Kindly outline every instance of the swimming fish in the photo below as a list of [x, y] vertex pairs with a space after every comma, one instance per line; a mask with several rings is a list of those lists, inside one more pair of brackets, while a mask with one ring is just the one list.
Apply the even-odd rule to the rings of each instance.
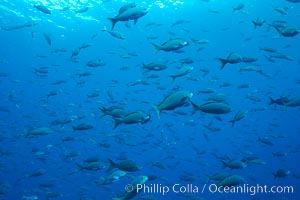
[[43, 5], [34, 5], [35, 8], [40, 11], [46, 14], [47, 14], [51, 15], [51, 11], [46, 7]]
[[120, 8], [119, 13], [119, 14], [113, 18], [106, 18], [111, 21], [112, 25], [111, 31], [113, 30], [117, 22], [121, 21], [125, 21], [134, 20], [134, 24], [136, 24], [139, 18], [140, 18], [146, 15], [149, 11], [149, 9], [139, 7], [135, 6], [136, 7], [131, 7], [121, 10]]
[[160, 119], [160, 112], [164, 110], [174, 110], [174, 109], [182, 106], [188, 103], [193, 95], [194, 94], [190, 92], [185, 90], [182, 90], [175, 92], [166, 96], [162, 102], [158, 105], [157, 106], [153, 106], [156, 112], [159, 119]]
[[153, 45], [154, 49], [154, 53], [155, 55], [158, 51], [162, 50], [167, 52], [174, 51], [178, 50], [188, 45], [189, 44], [186, 40], [179, 38], [175, 38], [177, 39], [171, 39], [167, 41], [160, 45], [154, 44], [156, 43], [150, 43]]

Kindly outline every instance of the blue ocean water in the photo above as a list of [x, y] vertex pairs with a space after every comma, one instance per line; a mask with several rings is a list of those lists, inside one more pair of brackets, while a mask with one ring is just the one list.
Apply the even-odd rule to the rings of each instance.
[[[125, 0], [33, 1], [17, 1], [1, 0], [0, 5], [0, 85], [1, 89], [0, 114], [0, 199], [156, 199], [279, 199], [300, 199], [299, 188], [300, 171], [299, 118], [300, 79], [299, 34], [300, 2], [287, 0], [243, 1], [194, 0], [136, 1], [134, 5]], [[159, 119], [153, 105], [163, 107], [165, 100], [177, 91], [188, 90], [193, 97], [185, 97], [183, 104], [177, 96], [170, 101], [176, 105], [168, 109], [162, 109]], [[231, 188], [231, 192], [213, 190], [222, 185], [220, 180], [213, 180], [212, 175], [218, 173], [227, 173], [240, 179], [237, 183], [227, 182], [223, 185]], [[98, 108], [117, 106], [123, 113], [120, 117], [104, 116]], [[143, 188], [129, 198], [124, 188], [130, 183], [135, 187], [136, 182]], [[202, 108], [217, 103], [209, 112], [198, 111], [194, 113], [191, 101]], [[150, 121], [127, 117], [138, 112], [151, 116]], [[163, 63], [166, 69], [144, 69], [150, 63]], [[244, 111], [234, 126], [230, 122], [238, 111]], [[220, 114], [220, 105], [230, 106], [230, 112]], [[137, 8], [147, 12], [135, 22]], [[117, 168], [127, 175], [109, 177]], [[265, 192], [252, 190], [256, 185], [268, 187]], [[119, 164], [115, 169], [108, 171], [110, 164], [109, 159]], [[186, 66], [192, 67], [191, 71], [181, 74], [176, 74]], [[119, 20], [113, 29], [109, 18], [117, 19], [119, 15]], [[238, 186], [249, 189], [241, 192], [232, 191]], [[227, 64], [221, 69], [221, 62], [216, 58], [223, 58]], [[154, 44], [159, 46], [160, 50], [154, 54]], [[173, 82], [170, 76], [175, 74], [179, 75]], [[124, 122], [114, 128], [117, 120]], [[165, 194], [161, 193], [163, 188], [170, 190]], [[130, 160], [131, 166], [121, 164]], [[270, 98], [278, 100], [270, 105]], [[146, 183], [138, 179], [146, 176]], [[230, 166], [232, 160], [239, 165]], [[182, 46], [181, 40], [189, 44]]]

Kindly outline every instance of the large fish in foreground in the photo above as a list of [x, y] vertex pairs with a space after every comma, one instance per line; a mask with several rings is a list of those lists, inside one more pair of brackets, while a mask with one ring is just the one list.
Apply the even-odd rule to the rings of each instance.
[[173, 93], [165, 97], [163, 101], [158, 105], [157, 106], [153, 106], [156, 112], [159, 119], [160, 119], [160, 112], [164, 110], [174, 110], [175, 108], [183, 106], [188, 103], [193, 95], [194, 94], [190, 92], [185, 90], [181, 90]]
[[[117, 22], [121, 21], [125, 21], [134, 20], [134, 24], [136, 24], [139, 18], [143, 17], [144, 16], [148, 13], [149, 9], [139, 7], [135, 6], [130, 6], [126, 7], [122, 6], [119, 11], [119, 14], [113, 18], [108, 18], [108, 20], [110, 20], [112, 24], [112, 26], [111, 30], [113, 30]], [[124, 9], [121, 8], [123, 8], [124, 7]]]

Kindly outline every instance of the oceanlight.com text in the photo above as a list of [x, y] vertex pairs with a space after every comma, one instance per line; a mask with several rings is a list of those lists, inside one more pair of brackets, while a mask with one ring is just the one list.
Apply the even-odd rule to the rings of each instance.
[[[138, 193], [151, 194], [155, 194], [166, 195], [170, 193], [181, 194], [187, 193], [192, 194], [214, 193], [227, 194], [248, 194], [252, 196], [258, 194], [290, 194], [294, 193], [294, 186], [272, 186], [256, 184], [256, 185], [243, 184], [236, 186], [219, 186], [216, 184], [205, 184], [201, 185], [189, 184], [182, 184], [176, 183], [172, 185], [154, 184], [138, 184], [134, 188], [131, 184], [130, 187], [128, 185], [124, 188], [128, 192], [133, 192], [134, 189]], [[132, 188], [131, 191], [129, 188]]]

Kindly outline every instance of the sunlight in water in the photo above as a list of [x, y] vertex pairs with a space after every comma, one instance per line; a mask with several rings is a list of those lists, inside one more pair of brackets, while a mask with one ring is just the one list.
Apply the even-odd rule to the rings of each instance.
[[[72, 9], [73, 8], [78, 8], [78, 6], [86, 6], [91, 5], [95, 6], [96, 5], [100, 5], [104, 3], [113, 2], [129, 3], [135, 1], [127, 0], [79, 0], [29, 0], [31, 1], [27, 1], [27, 3], [32, 4], [41, 4], [49, 7], [54, 9], [61, 9], [68, 6]], [[177, 0], [158, 0], [154, 1], [144, 1], [138, 2], [142, 4], [156, 5], [161, 8], [164, 8], [169, 6], [170, 5], [176, 6], [179, 5], [183, 5], [185, 1]]]

